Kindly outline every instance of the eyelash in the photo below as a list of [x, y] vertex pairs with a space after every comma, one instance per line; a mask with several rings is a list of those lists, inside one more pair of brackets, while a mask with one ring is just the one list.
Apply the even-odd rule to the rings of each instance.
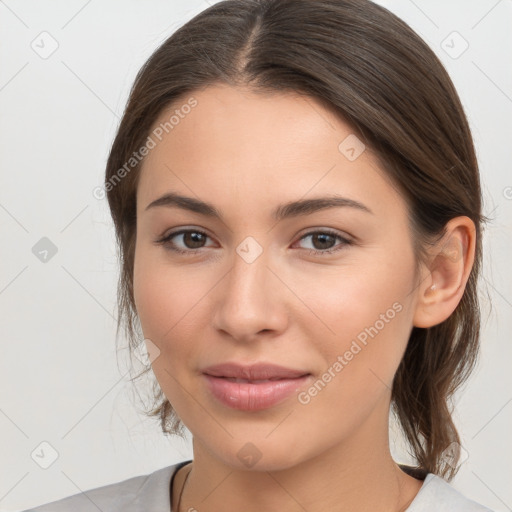
[[[175, 237], [182, 234], [191, 233], [198, 233], [206, 237], [210, 238], [207, 233], [199, 229], [183, 229], [171, 233], [156, 241], [155, 243], [163, 245], [170, 250], [171, 250], [180, 254], [185, 254], [191, 256], [200, 252], [204, 248], [194, 249], [189, 249], [185, 250], [175, 247], [171, 241]], [[309, 255], [317, 255], [322, 256], [340, 251], [346, 246], [353, 245], [352, 241], [342, 236], [335, 232], [328, 229], [311, 231], [303, 235], [299, 240], [299, 241], [316, 234], [325, 234], [336, 238], [342, 241], [342, 243], [334, 248], [323, 250], [309, 249]]]

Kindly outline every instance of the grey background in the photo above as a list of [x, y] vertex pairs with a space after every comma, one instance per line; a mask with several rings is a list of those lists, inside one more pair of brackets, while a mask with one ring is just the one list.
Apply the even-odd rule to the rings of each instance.
[[[138, 395], [127, 378], [126, 350], [115, 355], [115, 312], [117, 268], [113, 228], [105, 199], [94, 198], [93, 190], [102, 183], [106, 157], [136, 72], [160, 42], [211, 2], [192, 0], [26, 1], [0, 0], [0, 232], [0, 340], [0, 511], [19, 510], [150, 471], [191, 457], [190, 441], [167, 440], [157, 426], [136, 411]], [[453, 485], [468, 496], [498, 511], [512, 510], [511, 436], [512, 410], [511, 361], [512, 274], [509, 263], [512, 252], [512, 143], [512, 2], [508, 0], [388, 0], [380, 2], [405, 20], [426, 40], [443, 61], [455, 83], [471, 123], [481, 169], [486, 213], [495, 219], [485, 233], [485, 261], [482, 288], [482, 357], [477, 371], [457, 398], [455, 416], [462, 436], [465, 460]], [[398, 458], [407, 459], [399, 442], [393, 449]]]

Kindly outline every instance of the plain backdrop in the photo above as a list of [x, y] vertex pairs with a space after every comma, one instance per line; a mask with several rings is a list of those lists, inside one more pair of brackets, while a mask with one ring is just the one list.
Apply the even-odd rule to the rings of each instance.
[[[105, 199], [95, 199], [93, 189], [102, 184], [106, 159], [135, 74], [155, 48], [179, 26], [212, 3], [201, 0], [88, 0], [0, 0], [0, 231], [0, 340], [0, 511], [16, 511], [148, 472], [192, 457], [190, 440], [164, 438], [156, 421], [147, 419], [136, 410], [137, 396], [115, 349], [115, 331], [117, 267], [114, 232]], [[512, 510], [512, 408], [511, 363], [512, 273], [509, 265], [512, 254], [512, 2], [508, 0], [380, 0], [382, 4], [400, 16], [423, 37], [445, 64], [458, 90], [472, 128], [480, 165], [486, 214], [493, 217], [484, 237], [485, 263], [481, 289], [483, 326], [481, 361], [472, 378], [457, 397], [455, 416], [463, 440], [464, 462], [452, 485], [468, 496], [497, 511]], [[399, 442], [393, 449], [398, 458], [404, 456]]]

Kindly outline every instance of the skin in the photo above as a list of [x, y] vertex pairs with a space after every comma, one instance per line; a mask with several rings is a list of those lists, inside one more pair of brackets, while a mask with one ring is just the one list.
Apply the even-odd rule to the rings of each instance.
[[[134, 274], [134, 298], [144, 334], [161, 352], [151, 365], [163, 391], [193, 436], [194, 462], [176, 475], [171, 506], [175, 510], [186, 473], [190, 470], [179, 510], [218, 511], [395, 511], [407, 508], [423, 483], [403, 473], [393, 460], [389, 451], [388, 420], [392, 381], [413, 326], [428, 327], [446, 320], [460, 300], [474, 259], [474, 225], [467, 216], [450, 220], [443, 243], [455, 248], [458, 256], [443, 254], [441, 244], [431, 250], [431, 258], [416, 275], [407, 203], [380, 168], [368, 147], [352, 162], [337, 147], [354, 130], [315, 99], [292, 93], [264, 94], [218, 84], [192, 94], [198, 103], [150, 152], [144, 161], [137, 192], [137, 233]], [[229, 360], [244, 363], [267, 361], [312, 373], [308, 388], [349, 349], [354, 338], [398, 302], [402, 308], [354, 358], [307, 404], [300, 403], [295, 394], [277, 406], [258, 412], [237, 411], [224, 406], [208, 393], [200, 369]], [[365, 204], [373, 213], [349, 207], [333, 208], [275, 222], [269, 213], [280, 204], [299, 199], [326, 196], [334, 192]], [[223, 221], [175, 207], [145, 208], [154, 200], [171, 191], [212, 203], [223, 215]], [[194, 255], [176, 253], [155, 241], [180, 228], [199, 229], [209, 235], [200, 244], [179, 234], [172, 241], [181, 250], [201, 249]], [[248, 235], [254, 238], [264, 251], [249, 264], [235, 250]], [[236, 454], [250, 441], [262, 455], [249, 469]], [[306, 234], [327, 229], [355, 242], [348, 245], [336, 237], [322, 242]], [[162, 113], [155, 126], [165, 121], [185, 100]], [[310, 249], [342, 248], [333, 254], [311, 255]]]

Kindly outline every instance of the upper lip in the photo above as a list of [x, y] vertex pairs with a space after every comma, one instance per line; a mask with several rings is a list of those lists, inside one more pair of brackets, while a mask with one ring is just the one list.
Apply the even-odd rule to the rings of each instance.
[[217, 377], [238, 378], [240, 379], [255, 380], [297, 378], [310, 373], [303, 370], [292, 369], [268, 363], [258, 363], [250, 365], [246, 365], [235, 363], [224, 363], [219, 365], [210, 366], [202, 370], [205, 374]]

